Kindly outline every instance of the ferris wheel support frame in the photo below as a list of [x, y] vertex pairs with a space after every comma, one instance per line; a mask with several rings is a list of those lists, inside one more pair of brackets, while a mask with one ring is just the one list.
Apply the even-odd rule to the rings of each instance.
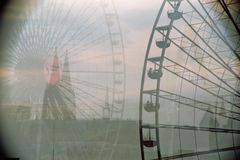
[[[145, 159], [144, 152], [143, 138], [142, 117], [142, 109], [143, 103], [142, 105], [143, 97], [143, 90], [145, 77], [148, 58], [148, 57], [153, 39], [154, 34], [156, 30], [157, 25], [160, 17], [163, 11], [164, 7], [167, 1], [173, 8], [174, 9], [174, 13], [179, 11], [178, 10], [179, 6], [180, 8], [181, 0], [174, 6], [173, 5], [172, 6], [170, 1], [164, 0], [159, 11], [152, 30], [147, 48], [143, 69], [142, 79], [140, 93], [140, 100], [139, 111], [140, 109], [139, 116], [139, 121], [140, 129], [139, 127], [140, 135], [140, 141], [141, 155], [143, 160]], [[157, 147], [157, 151], [158, 159], [162, 159], [161, 151], [160, 146], [159, 139], [160, 141], [159, 134], [159, 128], [156, 127], [155, 130], [156, 135]], [[158, 72], [162, 72], [162, 68], [164, 59], [165, 52], [167, 47], [163, 47], [161, 52], [159, 64], [156, 64], [159, 66], [158, 71]], [[174, 20], [174, 17], [169, 23], [166, 35], [163, 35], [164, 39], [164, 43], [167, 43], [169, 40], [170, 31], [171, 31]], [[157, 80], [156, 89], [156, 97], [155, 104], [156, 106], [159, 105], [160, 80], [161, 78], [160, 76]], [[159, 112], [157, 108], [155, 108], [155, 122], [156, 126], [159, 124], [159, 118], [158, 120], [159, 114]]]
[[[224, 0], [218, 0], [218, 1], [221, 5], [222, 7], [225, 11], [234, 25], [235, 28], [240, 35], [240, 30], [238, 26], [232, 16], [232, 15], [229, 10], [227, 6], [227, 5]], [[240, 60], [240, 56], [238, 55], [239, 60]]]
[[[143, 139], [142, 121], [142, 114], [143, 98], [143, 93], [144, 85], [146, 70], [147, 61], [146, 60], [148, 57], [151, 47], [155, 30], [156, 27], [160, 18], [160, 16], [162, 13], [165, 5], [167, 1], [168, 0], [164, 0], [162, 5], [157, 15], [157, 17], [154, 23], [151, 34], [149, 40], [145, 56], [145, 59], [143, 67], [144, 67], [143, 70], [141, 82], [140, 94], [139, 109], [139, 130], [140, 146], [142, 160], [145, 160], [144, 150]], [[160, 152], [157, 153], [160, 154]], [[162, 155], [157, 155], [160, 156]]]

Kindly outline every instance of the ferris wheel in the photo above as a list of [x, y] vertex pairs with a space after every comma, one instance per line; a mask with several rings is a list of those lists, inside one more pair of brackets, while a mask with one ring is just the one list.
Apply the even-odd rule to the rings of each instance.
[[[46, 0], [38, 2], [34, 1], [25, 6], [20, 15], [15, 15], [16, 20], [13, 31], [8, 36], [5, 48], [5, 54], [2, 58], [2, 67], [7, 72], [7, 76], [1, 79], [1, 86], [4, 91], [2, 100], [1, 98], [2, 106], [17, 109], [13, 110], [16, 121], [27, 120], [33, 121], [38, 120], [75, 120], [82, 121], [101, 119], [106, 120], [105, 131], [101, 136], [103, 136], [102, 141], [106, 140], [106, 142], [96, 145], [98, 149], [94, 154], [98, 158], [111, 159], [114, 147], [119, 135], [118, 130], [120, 126], [119, 120], [122, 118], [125, 100], [125, 67], [123, 41], [117, 13], [114, 4], [112, 0], [86, 0], [82, 1], [76, 0]], [[94, 159], [94, 157], [86, 151], [77, 159]], [[117, 120], [115, 126], [116, 132], [110, 134], [112, 125], [108, 124], [109, 120]], [[111, 148], [107, 147], [109, 136], [113, 142]], [[29, 110], [24, 110], [24, 106], [30, 106]], [[52, 154], [57, 156], [56, 151]], [[23, 142], [28, 144], [28, 141]]]
[[[75, 108], [74, 112], [77, 112], [79, 118], [101, 118], [107, 91], [109, 95], [110, 112], [108, 116], [119, 119], [122, 115], [122, 110], [124, 102], [125, 71], [122, 38], [117, 15], [113, 5], [110, 1], [57, 1], [53, 0], [49, 1], [36, 2], [35, 8], [26, 8], [19, 19], [14, 31], [9, 35], [10, 43], [7, 47], [6, 54], [3, 58], [3, 66], [11, 73], [5, 80], [5, 85], [9, 87], [8, 101], [20, 104], [28, 102], [32, 104], [38, 104], [42, 105], [44, 101], [44, 92], [49, 84], [57, 88], [62, 97], [66, 97], [67, 92], [72, 89], [75, 99], [71, 98], [67, 99], [62, 103], [76, 103], [79, 107]], [[51, 72], [55, 65], [58, 71]], [[80, 108], [82, 103], [87, 108]], [[35, 117], [39, 116], [36, 109]]]
[[240, 136], [240, 100], [239, 83], [240, 78], [239, 61], [240, 41], [239, 22], [238, 18], [240, 14], [238, 8], [239, 2], [234, 1], [198, 0], [194, 1], [186, 0], [163, 0], [154, 24], [147, 47], [143, 69], [140, 94], [139, 122], [140, 144], [142, 159], [194, 159], [192, 160], [213, 159], [225, 160], [232, 159], [238, 159], [240, 156], [239, 152], [240, 146], [239, 140]]

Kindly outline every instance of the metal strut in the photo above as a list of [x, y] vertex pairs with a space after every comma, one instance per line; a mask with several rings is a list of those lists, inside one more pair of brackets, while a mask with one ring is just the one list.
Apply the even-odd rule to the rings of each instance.
[[240, 35], [240, 30], [238, 26], [232, 16], [232, 15], [229, 10], [227, 5], [224, 0], [218, 0], [218, 1], [221, 5], [229, 17], [233, 24], [235, 28], [239, 35]]

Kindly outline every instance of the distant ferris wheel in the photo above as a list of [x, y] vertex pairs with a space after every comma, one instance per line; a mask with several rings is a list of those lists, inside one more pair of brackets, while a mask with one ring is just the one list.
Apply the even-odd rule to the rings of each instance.
[[208, 1], [202, 0], [193, 1], [187, 0], [163, 0], [154, 24], [147, 47], [143, 69], [140, 94], [139, 123], [140, 143], [142, 159], [190, 159], [199, 160], [205, 159], [219, 159], [223, 160], [234, 159], [238, 159], [240, 156], [239, 152], [240, 146], [239, 140], [240, 136], [240, 93], [239, 88], [240, 72], [239, 67], [240, 56], [239, 7], [240, 3], [235, 1], [220, 1], [212, 0]]
[[[7, 76], [1, 79], [1, 89], [5, 91], [1, 102], [3, 107], [15, 107], [13, 111], [9, 110], [5, 111], [14, 112], [16, 123], [15, 130], [19, 130], [19, 135], [23, 135], [21, 139], [25, 145], [32, 146], [33, 153], [23, 149], [23, 153], [28, 154], [30, 159], [53, 158], [59, 156], [68, 156], [67, 159], [107, 159], [111, 159], [113, 155], [113, 151], [119, 136], [120, 120], [122, 118], [125, 102], [125, 65], [123, 39], [116, 9], [112, 0], [45, 0], [43, 1], [32, 1], [22, 9], [21, 14], [15, 16], [14, 30], [8, 36], [8, 42], [5, 48], [5, 53], [2, 60], [2, 67], [7, 72]], [[103, 137], [94, 145], [88, 142], [84, 143], [84, 139], [78, 137], [83, 131], [78, 128], [81, 122], [93, 122], [97, 119], [105, 122], [102, 129], [104, 132], [91, 134]], [[55, 139], [63, 133], [57, 133], [56, 125], [63, 124], [63, 127], [67, 127], [64, 122], [73, 122], [70, 120], [74, 120], [75, 124], [65, 136], [78, 142], [78, 152], [68, 155], [67, 150], [74, 151], [76, 143], [70, 142], [63, 144]], [[36, 126], [39, 133], [35, 133], [33, 140], [29, 138]], [[23, 109], [30, 106], [30, 116], [25, 116], [28, 111]], [[114, 127], [114, 133], [112, 133], [113, 126], [109, 123], [116, 120]], [[49, 147], [48, 152], [44, 154], [40, 153]], [[59, 153], [66, 146], [64, 152]], [[61, 145], [60, 149], [54, 146]], [[46, 134], [47, 139], [41, 135]], [[24, 123], [18, 126], [18, 122]], [[41, 133], [44, 129], [46, 133]], [[43, 125], [41, 122], [47, 122]], [[31, 124], [30, 130], [28, 124]], [[26, 125], [24, 122], [28, 120]]]
[[[44, 108], [40, 107], [46, 103], [53, 103], [58, 106], [62, 105], [71, 106], [67, 109], [74, 113], [77, 119], [90, 119], [103, 117], [117, 119], [122, 117], [124, 105], [125, 89], [125, 67], [122, 37], [117, 14], [113, 2], [108, 0], [98, 1], [78, 1], [52, 0], [50, 1], [33, 2], [34, 4], [27, 6], [18, 18], [14, 31], [9, 36], [9, 43], [5, 50], [6, 54], [3, 58], [3, 67], [10, 73], [3, 82], [4, 86], [8, 91], [6, 103], [24, 104], [28, 103], [33, 106], [31, 116], [34, 119], [42, 117], [49, 118], [54, 117], [49, 110], [50, 115], [42, 115]], [[46, 99], [46, 90], [51, 86], [54, 95], [58, 95], [63, 98], [62, 102], [57, 96]], [[60, 106], [57, 113], [61, 114], [60, 119], [64, 118]], [[109, 104], [106, 109], [105, 103]], [[70, 107], [75, 105], [77, 107]]]

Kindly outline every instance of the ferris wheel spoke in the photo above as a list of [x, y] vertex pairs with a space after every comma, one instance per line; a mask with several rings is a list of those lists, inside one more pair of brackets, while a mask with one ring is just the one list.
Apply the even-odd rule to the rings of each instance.
[[[106, 106], [104, 106], [105, 101], [101, 99], [100, 98], [93, 95], [94, 94], [90, 94], [90, 93], [85, 91], [85, 90], [78, 88], [77, 89], [77, 93], [80, 92], [88, 96], [89, 98], [88, 97], [89, 104], [91, 102], [92, 103], [97, 107], [101, 109], [102, 109]], [[79, 95], [81, 95], [80, 93]], [[99, 102], [96, 102], [97, 101]]]
[[[94, 21], [90, 23], [89, 24], [88, 23], [94, 16], [94, 15], [96, 12], [96, 10], [94, 10], [94, 12], [89, 15], [91, 16], [89, 16], [81, 23], [86, 24], [87, 24], [89, 25], [87, 25], [81, 26], [76, 29], [73, 30], [77, 30], [73, 32], [75, 33], [70, 34], [69, 38], [68, 38], [64, 41], [62, 41], [56, 45], [61, 46], [63, 46], [59, 49], [61, 49], [69, 43], [69, 41], [77, 40], [78, 39], [83, 36], [83, 33], [89, 29], [89, 27], [94, 25], [95, 23], [96, 25], [97, 20]], [[73, 26], [74, 25], [70, 25], [68, 29], [61, 35], [62, 36], [56, 39], [64, 39], [67, 35]]]
[[8, 67], [12, 68], [12, 66], [14, 66], [19, 62], [20, 58], [19, 58], [15, 56], [11, 58], [9, 57], [7, 57], [6, 60], [9, 66]]
[[[199, 107], [196, 109], [204, 109], [202, 110], [213, 114], [217, 114], [224, 117], [229, 118], [234, 118], [234, 120], [238, 120], [239, 121], [240, 119], [236, 119], [240, 117], [240, 113], [238, 112], [233, 111], [229, 109], [225, 109], [222, 105], [222, 107], [217, 106], [216, 104], [208, 103], [198, 100], [187, 97], [177, 94], [163, 90], [161, 90], [159, 91], [165, 94], [161, 95], [161, 98], [172, 100], [174, 100], [174, 101], [182, 104], [189, 105], [192, 107]], [[209, 110], [211, 108], [215, 108], [219, 110], [218, 112]], [[230, 113], [231, 115], [232, 116], [227, 116], [223, 114], [225, 113]], [[171, 99], [168, 98], [170, 97]]]
[[[17, 23], [16, 28], [17, 31], [13, 32], [9, 39], [9, 41], [12, 43], [8, 44], [9, 46], [8, 50], [11, 51], [7, 53], [10, 54], [11, 52], [12, 51], [14, 52], [12, 53], [16, 53], [13, 51], [17, 51], [15, 50], [20, 49], [20, 46], [24, 46], [27, 44], [23, 44], [21, 37], [19, 41], [17, 41], [16, 37], [19, 38], [19, 36], [20, 35], [16, 34], [21, 32], [19, 28], [19, 26]], [[15, 55], [13, 56], [18, 56], [21, 54], [14, 54]], [[13, 45], [14, 44], [16, 45]]]
[[[52, 42], [53, 42], [55, 38], [56, 40], [55, 35], [57, 35], [58, 30], [62, 30], [62, 28], [56, 28], [57, 24], [58, 25], [61, 25], [63, 23], [61, 19], [62, 16], [64, 18], [62, 19], [66, 19], [67, 15], [72, 11], [69, 10], [73, 7], [71, 5], [70, 7], [65, 15], [61, 16], [60, 17], [60, 13], [61, 13], [63, 9], [61, 8], [57, 8], [57, 4], [56, 3], [58, 2], [55, 2], [55, 4], [52, 8], [52, 9], [48, 9], [51, 11], [52, 10], [52, 14], [51, 15], [53, 16], [45, 15], [47, 16], [45, 21], [45, 25], [43, 26], [50, 27], [55, 27], [55, 29], [54, 30], [48, 29], [48, 30], [46, 29], [45, 35], [43, 43], [45, 43], [44, 45], [47, 49], [47, 54], [49, 54], [49, 51], [53, 48], [55, 48], [55, 46], [52, 46]], [[56, 26], [51, 26], [50, 24], [52, 23], [56, 25]], [[53, 12], [54, 10], [55, 12], [54, 14]], [[56, 17], [58, 18], [55, 18]]]
[[[67, 91], [70, 95], [71, 96], [74, 98], [75, 98], [75, 93], [71, 92], [73, 91], [71, 90], [72, 86], [65, 86], [61, 84], [58, 84], [58, 87], [60, 87]], [[65, 94], [64, 93], [64, 98], [65, 96], [69, 102], [71, 102], [75, 107], [75, 103], [71, 100], [68, 98], [66, 97], [70, 97], [68, 96]]]
[[[69, 43], [69, 42], [74, 40], [74, 36], [78, 35], [79, 36], [81, 35], [76, 33], [80, 32], [80, 33], [84, 31], [82, 28], [84, 27], [82, 26], [81, 26], [76, 29], [72, 28], [75, 27], [74, 24], [77, 19], [78, 19], [79, 15], [75, 15], [74, 20], [73, 20], [71, 25], [69, 25], [67, 29], [65, 29], [62, 33], [62, 29], [61, 28], [57, 34], [58, 36], [56, 38], [54, 44], [53, 42], [53, 46], [61, 46], [60, 49], [60, 50], [64, 48], [63, 47]], [[93, 14], [92, 15], [86, 18], [82, 23], [85, 24], [93, 17]], [[81, 16], [84, 16], [84, 14], [87, 10], [89, 7], [90, 6], [85, 6], [85, 8], [81, 10], [83, 10], [83, 12]], [[72, 34], [69, 32], [73, 30], [77, 30]], [[62, 21], [62, 25], [64, 25], [64, 21]], [[84, 29], [86, 30], [89, 29], [85, 27]], [[63, 40], [59, 42], [59, 39], [61, 39]], [[95, 13], [96, 11], [95, 9], [93, 13]], [[67, 38], [69, 34], [69, 36], [71, 37]]]
[[[29, 50], [33, 50], [33, 45], [30, 45], [29, 43], [29, 39], [27, 39], [26, 35], [21, 35], [20, 40], [19, 39], [17, 45], [18, 43], [18, 46], [13, 48], [16, 48], [16, 52], [14, 53], [20, 53], [18, 52], [22, 53], [19, 55], [22, 57], [26, 56], [26, 52]], [[20, 33], [23, 34], [25, 33], [21, 33], [21, 31], [20, 30]]]
[[[37, 51], [36, 46], [37, 45], [33, 45], [38, 43], [38, 37], [34, 35], [38, 33], [37, 26], [30, 22], [27, 26], [26, 29], [29, 34], [27, 35], [26, 36], [26, 37], [31, 44], [28, 46], [32, 46], [31, 47], [33, 51], [34, 52], [36, 52]], [[32, 14], [29, 21], [34, 21], [34, 19], [37, 19], [36, 15]], [[28, 14], [27, 12], [26, 14]]]
[[[100, 99], [100, 98], [93, 95], [88, 92], [83, 90], [84, 89], [79, 88], [79, 86], [77, 85], [73, 85], [76, 90], [76, 92], [79, 91], [82, 93], [83, 93], [88, 96], [89, 96], [89, 100], [90, 100], [95, 103], [96, 100], [103, 104], [105, 103], [104, 100]], [[98, 107], [102, 107], [100, 108], [105, 107], [103, 105], [99, 104], [96, 103]], [[68, 84], [70, 83], [66, 81], [62, 81], [66, 84]]]
[[[235, 112], [230, 110], [224, 109], [226, 108], [219, 107], [216, 105], [215, 105], [198, 100], [187, 97], [170, 92], [160, 89], [162, 90], [158, 90], [163, 93], [159, 95], [160, 98], [178, 103], [184, 105], [201, 110], [209, 113], [219, 115], [219, 116], [231, 119], [238, 121], [240, 121], [240, 117], [238, 112]], [[142, 93], [147, 94], [149, 94], [155, 96], [156, 96], [156, 90], [146, 90]], [[211, 111], [211, 108], [216, 108], [220, 110], [221, 111], [217, 112]], [[223, 112], [230, 113], [231, 115], [232, 116], [228, 116], [221, 113]]]
[[98, 87], [96, 86], [92, 86], [88, 84], [80, 83], [75, 83], [75, 85], [81, 85], [85, 87], [92, 88], [90, 89], [95, 89], [103, 92], [106, 91], [107, 91], [107, 89]]
[[[186, 68], [178, 63], [165, 56], [165, 58], [168, 62], [172, 63], [164, 66], [162, 67], [166, 69], [166, 70], [170, 70], [170, 71], [175, 73], [182, 77], [185, 77], [190, 80], [188, 81], [197, 82], [202, 81], [203, 83], [203, 87], [212, 88], [212, 89], [216, 88], [220, 88], [224, 90], [230, 94], [232, 95], [239, 96], [227, 88], [218, 84], [207, 78], [187, 68]], [[209, 82], [209, 84], [206, 83]], [[180, 75], [181, 74], [183, 75]]]
[[59, 89], [61, 94], [71, 103], [75, 106], [74, 110], [75, 109], [78, 111], [76, 112], [80, 114], [86, 119], [90, 119], [91, 117], [92, 116], [83, 110], [79, 110], [81, 109], [77, 106], [76, 105], [73, 101], [66, 97], [68, 96], [65, 94], [65, 90], [66, 91], [70, 94], [72, 94], [72, 92], [67, 88], [62, 85], [59, 85]]
[[208, 17], [211, 21], [213, 23], [214, 27], [211, 26], [213, 25], [208, 24], [210, 23], [206, 21], [206, 17], [205, 19], [199, 12], [193, 5], [193, 4], [188, 1], [190, 0], [187, 0], [188, 4], [193, 8], [202, 19], [204, 22], [205, 20], [206, 25], [207, 23], [208, 25], [215, 33], [231, 50], [238, 58], [240, 61], [240, 58], [239, 54], [237, 54], [229, 43], [224, 37], [222, 32], [221, 32], [219, 28], [215, 23], [213, 19], [209, 16], [209, 14], [203, 6], [201, 2], [199, 1], [201, 0], [198, 0], [199, 4], [200, 4], [207, 15]]
[[[32, 50], [34, 45], [33, 46], [33, 41], [27, 39], [26, 40], [25, 44], [26, 50], [28, 48]], [[27, 25], [27, 26], [24, 31], [26, 35], [26, 39], [28, 37], [27, 36], [31, 37], [32, 38], [31, 32], [30, 29], [30, 25], [32, 24]]]
[[183, 48], [178, 44], [170, 39], [169, 39], [172, 43], [184, 53], [188, 56], [190, 57], [205, 69], [212, 75], [224, 84], [228, 86], [230, 88], [238, 93], [238, 91], [236, 91], [235, 87], [234, 87], [227, 83], [227, 81], [225, 81], [215, 73], [203, 64], [200, 60], [196, 58], [190, 53]]
[[[45, 34], [46, 34], [45, 25], [42, 23], [38, 23], [37, 27], [36, 25], [35, 28], [39, 28], [35, 30], [37, 30], [37, 34], [39, 35], [38, 38], [38, 44], [40, 47], [41, 45], [42, 47], [44, 42], [42, 40]], [[39, 13], [37, 15], [35, 20], [33, 21], [40, 20], [40, 21], [44, 19], [42, 17], [46, 18], [43, 13], [46, 13], [47, 16], [49, 11], [50, 13], [50, 10], [44, 11], [45, 10], [41, 7], [39, 10]], [[36, 50], [38, 47], [38, 46], [35, 46]], [[49, 1], [48, 3], [50, 3]], [[26, 35], [25, 37], [27, 37]]]
[[[27, 29], [29, 30], [29, 28], [35, 28], [39, 29], [39, 25], [42, 27], [43, 26], [48, 26], [50, 21], [49, 22], [47, 21], [46, 20], [44, 25], [42, 25], [39, 21], [38, 23], [36, 18], [36, 20], [34, 18], [31, 22], [31, 20], [28, 21], [28, 24], [25, 25], [26, 31]], [[51, 2], [47, 4], [47, 7], [51, 7], [52, 9], [56, 9], [55, 6], [56, 8], [56, 3], [52, 2]], [[50, 10], [45, 10], [46, 13], [47, 11], [45, 19], [47, 19], [48, 21], [49, 18], [47, 13], [52, 14], [54, 13], [54, 10], [48, 9]], [[38, 37], [38, 35], [40, 39], [40, 36], [35, 32], [33, 33], [31, 33], [35, 36], [33, 37]], [[41, 38], [43, 38], [42, 36], [48, 32], [49, 31], [44, 30], [47, 31], [40, 34], [41, 36]], [[37, 44], [33, 45], [28, 45], [28, 47], [31, 46], [35, 46], [38, 50], [37, 45]], [[38, 13], [34, 14], [34, 12], [30, 18]], [[47, 39], [46, 39], [42, 42], [47, 42]], [[26, 35], [25, 35], [26, 38], [30, 36]], [[44, 1], [41, 5], [44, 5]], [[37, 22], [38, 25], [36, 25], [36, 21]], [[49, 32], [48, 35], [49, 36], [50, 36]], [[28, 42], [31, 40], [27, 40]], [[51, 20], [54, 21], [54, 19]], [[28, 33], [30, 34], [29, 32]]]
[[[79, 30], [75, 32], [77, 33], [73, 33], [69, 38], [64, 41], [62, 41], [58, 44], [56, 45], [60, 46], [60, 50], [62, 49], [72, 42], [77, 41], [79, 43], [90, 37], [93, 33], [95, 31], [91, 30], [89, 32], [85, 32], [89, 30], [89, 27], [95, 24], [96, 24], [97, 21], [95, 21], [91, 23], [86, 26], [82, 26], [79, 28], [77, 29]], [[86, 21], [86, 22], [83, 22], [84, 24], [88, 22], [87, 21], [91, 20], [90, 19], [89, 17]], [[66, 36], [65, 38], [63, 34], [62, 36], [62, 39], [66, 38]], [[69, 48], [66, 48], [72, 50], [70, 49], [74, 48], [74, 44], [73, 47]], [[60, 55], [60, 57], [62, 56], [64, 55]]]
[[89, 56], [82, 58], [82, 57], [78, 59], [75, 59], [69, 60], [69, 64], [70, 62], [71, 64], [72, 65], [76, 64], [87, 61], [92, 61], [106, 58], [109, 58], [107, 57], [112, 58], [113, 55], [111, 54], [98, 54], [100, 55]]
[[[205, 155], [213, 153], [224, 152], [235, 150], [240, 150], [240, 146], [235, 146], [233, 147], [219, 148], [206, 151], [199, 151], [191, 153], [181, 154], [170, 156], [168, 156], [162, 157], [162, 160], [168, 160], [173, 159], [184, 158], [197, 156], [201, 155]], [[152, 159], [155, 160], [159, 160], [157, 159]]]
[[[20, 38], [20, 40], [16, 41], [18, 40], [14, 37], [17, 37], [18, 39], [17, 33], [15, 33], [10, 40], [12, 40], [13, 43], [11, 44], [15, 44], [14, 46], [10, 46], [10, 48], [9, 48], [12, 52], [13, 53], [20, 53], [18, 54], [13, 54], [14, 56], [23, 57], [25, 54], [24, 50], [28, 49], [27, 48], [26, 46], [28, 42], [26, 41], [24, 44], [23, 40], [24, 42], [24, 38]], [[21, 33], [20, 29], [19, 29], [18, 33], [19, 32]], [[16, 27], [17, 28], [19, 28], [17, 24]]]
[[86, 44], [82, 45], [82, 47], [80, 48], [77, 46], [71, 48], [69, 47], [67, 51], [69, 52], [69, 58], [72, 58], [78, 55], [80, 54], [78, 53], [83, 53], [89, 50], [89, 49], [93, 49], [93, 47], [95, 47], [99, 45], [108, 40], [108, 36], [106, 35], [102, 35], [90, 41]]
[[[81, 26], [78, 28], [71, 34], [69, 39], [76, 40], [76, 41], [80, 42], [85, 39], [78, 39], [84, 37], [89, 37], [84, 35], [87, 33], [87, 34], [92, 33], [93, 33], [95, 29], [91, 29], [89, 32], [85, 32], [88, 30], [97, 23], [97, 19], [96, 19], [90, 23], [90, 21], [94, 18], [94, 14], [96, 14], [97, 8], [94, 8], [92, 12], [82, 21], [83, 24], [87, 24], [88, 25]], [[70, 40], [66, 40], [66, 43], [61, 46], [63, 46], [64, 47], [67, 42], [68, 44], [68, 41]]]
[[85, 73], [94, 74], [92, 73], [97, 74], [115, 74], [113, 73], [119, 74], [123, 74], [123, 72], [119, 72], [107, 71], [99, 71], [95, 70], [97, 71], [93, 70], [64, 70], [63, 72], [78, 73]]
[[[23, 22], [25, 23], [21, 25], [17, 24], [17, 28], [19, 28], [19, 32], [21, 37], [18, 42], [18, 46], [21, 42], [22, 43], [21, 46], [21, 47], [24, 46], [24, 49], [29, 49], [29, 48], [33, 50], [35, 49], [32, 47], [36, 46], [32, 44], [34, 43], [32, 43], [35, 37], [34, 34], [33, 28], [35, 29], [34, 25], [33, 24], [32, 22], [31, 24], [31, 20], [30, 22], [26, 23], [28, 22]], [[23, 26], [25, 26], [24, 30], [23, 28], [22, 30]], [[30, 41], [31, 43], [31, 44], [29, 43]], [[29, 18], [32, 19], [34, 18]], [[27, 17], [27, 14], [26, 15]]]
[[[101, 117], [102, 115], [95, 109], [93, 108], [96, 106], [91, 107], [91, 105], [87, 104], [86, 99], [79, 97], [78, 96], [78, 100], [82, 103], [88, 108], [86, 109], [90, 109], [94, 114], [93, 117], [97, 116], [95, 117]], [[99, 106], [98, 103], [97, 106]]]
[[[230, 20], [236, 30], [238, 34], [240, 34], [240, 30], [237, 22], [235, 22], [235, 20], [233, 16], [235, 14], [232, 14], [228, 8], [228, 7], [231, 8], [230, 5], [231, 5], [235, 3], [230, 4], [232, 3], [230, 2], [231, 3], [227, 2], [227, 3], [224, 1], [218, 1], [220, 5], [229, 18], [229, 22]], [[238, 11], [236, 8], [235, 12], [238, 13]]]
[[24, 96], [28, 94], [26, 93], [30, 91], [28, 91], [28, 86], [22, 86], [17, 89], [19, 90], [16, 90], [13, 96], [9, 98], [11, 98], [18, 99], [20, 94], [21, 96], [22, 94], [22, 98], [23, 96], [25, 101], [26, 100], [25, 97], [27, 96]]
[[[101, 117], [101, 115], [92, 107], [90, 107], [92, 106], [86, 103], [88, 102], [84, 101], [87, 99], [83, 100], [85, 98], [81, 98], [82, 95], [77, 93], [75, 94], [80, 96], [77, 96], [76, 100], [78, 100], [86, 106], [92, 111], [93, 111], [94, 114], [98, 116], [96, 117]], [[87, 101], [92, 103], [97, 106], [94, 107], [100, 107], [102, 109], [101, 105], [100, 105], [93, 101]], [[60, 85], [60, 87], [66, 89], [64, 90], [69, 90], [67, 88], [62, 85]], [[81, 107], [77, 107], [78, 111], [81, 112]], [[93, 116], [94, 117], [93, 115], [89, 115], [89, 117]], [[89, 100], [88, 98], [87, 100]]]
[[113, 92], [113, 89], [104, 87], [104, 86], [94, 83], [85, 81], [74, 81], [76, 82], [72, 81], [72, 83], [78, 85], [82, 85], [86, 87], [97, 89], [102, 91], [106, 91]]
[[224, 96], [219, 95], [216, 93], [210, 90], [212, 89], [211, 87], [207, 88], [202, 87], [204, 86], [199, 85], [199, 83], [196, 83], [195, 78], [196, 78], [195, 76], [193, 80], [192, 80], [178, 74], [165, 67], [163, 67], [164, 69], [173, 74], [192, 84], [193, 85], [198, 87], [199, 88], [200, 88], [205, 91], [209, 94], [210, 94], [224, 101], [225, 102], [234, 106], [237, 108], [240, 108], [239, 105], [232, 102], [224, 98], [222, 97]]
[[[52, 9], [43, 10], [42, 8], [41, 10], [41, 14], [43, 14], [42, 12], [47, 12], [45, 17], [39, 21], [37, 21], [38, 25], [37, 26], [35, 22], [32, 23], [35, 24], [37, 27], [37, 31], [41, 30], [45, 31], [41, 34], [36, 34], [36, 37], [41, 37], [39, 38], [40, 40], [38, 41], [43, 43], [41, 44], [39, 44], [39, 48], [42, 44], [43, 47], [44, 45], [47, 50], [47, 54], [49, 51], [49, 49], [52, 49], [51, 44], [54, 41], [51, 39], [55, 39], [56, 32], [60, 29], [59, 28], [55, 28], [54, 30], [47, 29], [45, 28], [53, 27], [55, 26], [50, 26], [50, 23], [56, 23], [56, 25], [60, 24], [62, 22], [61, 17], [64, 17], [66, 20], [66, 15], [71, 11], [69, 9], [67, 13], [67, 14], [63, 15], [60, 14], [63, 13], [63, 9], [62, 8], [58, 8], [56, 2], [55, 3], [49, 6], [48, 4], [47, 8], [51, 7], [50, 8]], [[53, 16], [49, 16], [50, 14], [55, 15]], [[42, 4], [43, 6], [45, 5], [43, 4]], [[42, 24], [43, 23], [45, 24]]]
[[152, 128], [150, 129], [161, 128], [176, 129], [185, 130], [202, 131], [210, 132], [223, 133], [229, 133], [240, 134], [240, 130], [233, 129], [229, 129], [213, 127], [199, 127], [186, 125], [182, 126], [184, 125], [177, 125], [163, 124], [159, 124], [158, 126], [150, 124], [144, 124], [143, 123], [142, 128], [147, 128], [145, 129]]
[[[91, 41], [87, 43], [82, 45], [81, 48], [77, 45], [72, 45], [72, 46], [67, 48], [68, 53], [70, 56], [70, 58], [77, 54], [77, 55], [83, 51], [88, 49], [94, 47], [94, 45], [102, 44], [102, 42], [104, 42], [105, 35], [102, 35], [96, 38], [95, 39], [91, 38]], [[78, 43], [83, 42], [84, 42], [84, 41], [91, 37], [94, 31], [91, 31], [87, 32], [87, 34], [83, 36], [82, 34], [81, 39], [74, 39], [80, 42]], [[63, 54], [61, 55], [59, 56], [61, 57], [65, 55]], [[84, 28], [87, 30], [89, 30], [89, 28]], [[61, 48], [63, 48], [66, 46], [61, 46]], [[99, 41], [101, 43], [95, 43]]]
[[[108, 36], [105, 32], [105, 34], [103, 34], [99, 36], [95, 37], [97, 38], [92, 38], [91, 40], [86, 43], [81, 45], [81, 48], [80, 48], [77, 46], [73, 46], [72, 48], [68, 48], [69, 54], [70, 55], [69, 58], [73, 58], [72, 57], [77, 55], [79, 51], [81, 54], [82, 52], [94, 47], [101, 44], [106, 41], [109, 40]], [[81, 42], [85, 40], [87, 38], [93, 33], [90, 32], [88, 33], [86, 33], [88, 34], [84, 36], [80, 39], [77, 41]]]
[[206, 42], [205, 41], [194, 29], [194, 31], [196, 34], [204, 43], [212, 52], [213, 53], [217, 56], [218, 59], [220, 59], [220, 61], [215, 58], [209, 53], [202, 48], [202, 47], [197, 44], [192, 40], [188, 37], [184, 33], [174, 26], [173, 27], [174, 29], [183, 36], [187, 39], [193, 44], [196, 46], [209, 56], [209, 58], [211, 58], [221, 66], [226, 69], [231, 73], [237, 78], [240, 79], [240, 78], [228, 65], [214, 50], [211, 46], [208, 46], [210, 45]]

